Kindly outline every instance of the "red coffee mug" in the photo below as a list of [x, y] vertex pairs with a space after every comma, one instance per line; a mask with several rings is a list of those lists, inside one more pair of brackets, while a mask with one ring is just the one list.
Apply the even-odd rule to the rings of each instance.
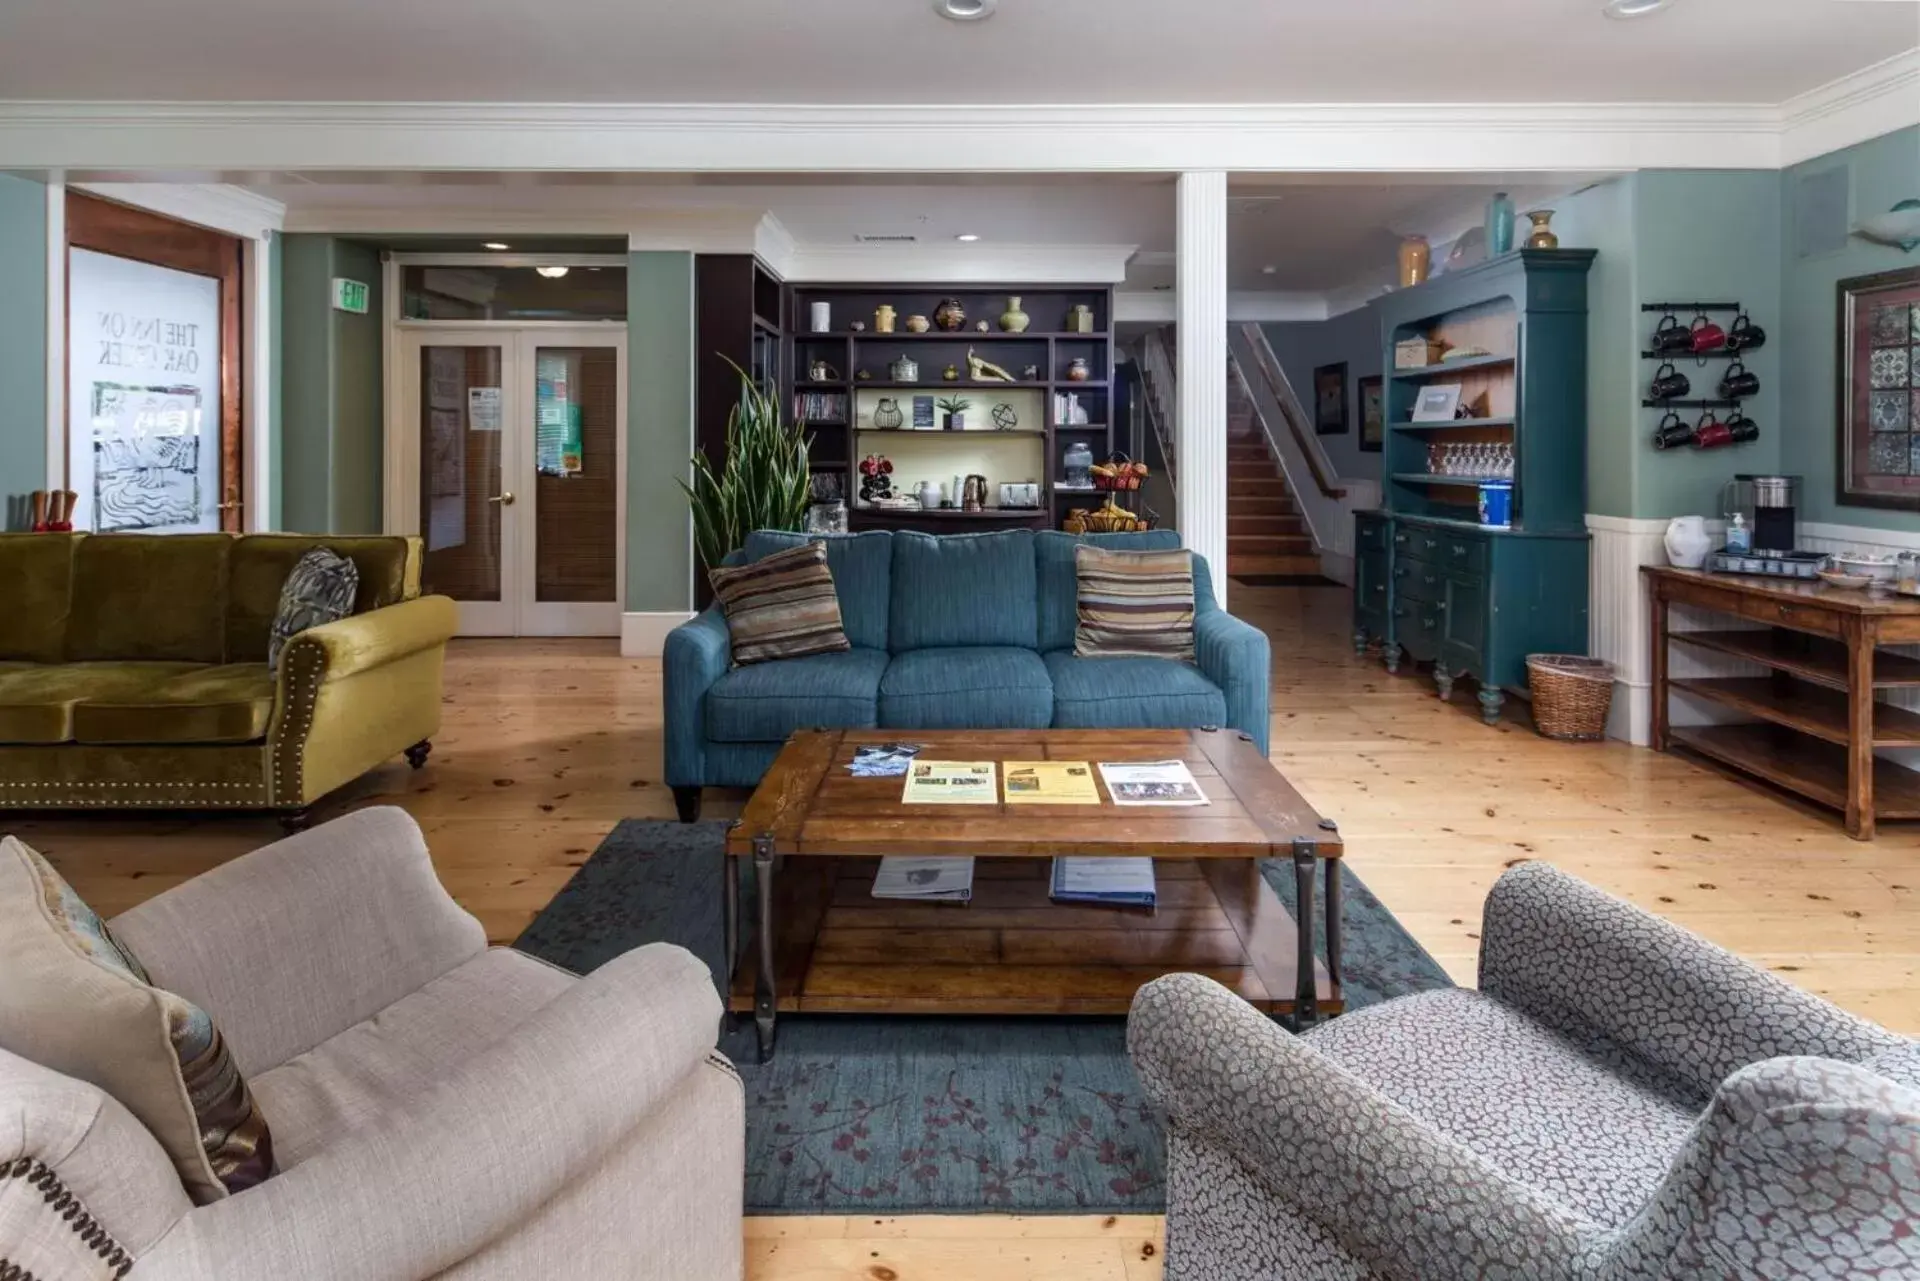
[[1719, 350], [1727, 344], [1727, 334], [1723, 327], [1702, 316], [1695, 319], [1691, 327], [1690, 333], [1693, 351], [1698, 354]]
[[1695, 426], [1693, 441], [1694, 447], [1700, 449], [1716, 448], [1734, 443], [1729, 425], [1717, 420], [1709, 410]]

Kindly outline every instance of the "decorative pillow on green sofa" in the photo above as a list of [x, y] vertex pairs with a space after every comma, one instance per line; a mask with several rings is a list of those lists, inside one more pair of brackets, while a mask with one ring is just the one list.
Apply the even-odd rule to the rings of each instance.
[[1078, 620], [1073, 653], [1079, 657], [1146, 656], [1193, 662], [1196, 656], [1194, 636], [1194, 580], [1192, 558], [1188, 550], [1128, 551], [1081, 545], [1074, 548], [1078, 585]]
[[845, 631], [824, 544], [816, 541], [736, 567], [714, 567], [709, 574], [713, 589], [724, 610], [731, 638], [733, 664], [740, 665], [850, 649]]
[[210, 1016], [194, 1004], [151, 983], [141, 963], [121, 946], [101, 920], [42, 857], [14, 837], [0, 839], [0, 1034], [0, 1047], [63, 1074], [90, 1082], [113, 1096], [142, 1122], [170, 1156], [190, 1197], [202, 1205], [258, 1184], [274, 1173], [271, 1139], [264, 1119]]
[[290, 572], [282, 589], [278, 609], [271, 625], [267, 662], [269, 671], [277, 671], [278, 660], [288, 640], [304, 630], [349, 616], [352, 612], [359, 579], [358, 570], [353, 561], [324, 548], [315, 548], [302, 555]]

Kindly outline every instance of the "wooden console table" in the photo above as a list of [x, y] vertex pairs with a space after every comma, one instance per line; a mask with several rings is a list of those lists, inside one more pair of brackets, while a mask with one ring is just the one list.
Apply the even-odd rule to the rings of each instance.
[[[1656, 750], [1683, 748], [1844, 812], [1846, 831], [1857, 840], [1873, 839], [1878, 819], [1920, 819], [1920, 774], [1875, 756], [1875, 748], [1920, 748], [1920, 714], [1875, 700], [1875, 690], [1920, 688], [1920, 659], [1878, 651], [1884, 645], [1920, 643], [1920, 600], [1833, 588], [1822, 584], [1646, 566], [1652, 598], [1652, 741]], [[1668, 647], [1672, 641], [1769, 668], [1769, 676], [1669, 678]], [[1756, 722], [1683, 728], [1668, 725], [1669, 690], [1683, 691], [1755, 718]], [[1747, 626], [1730, 630], [1669, 631], [1669, 609], [1674, 603], [1730, 615]]]

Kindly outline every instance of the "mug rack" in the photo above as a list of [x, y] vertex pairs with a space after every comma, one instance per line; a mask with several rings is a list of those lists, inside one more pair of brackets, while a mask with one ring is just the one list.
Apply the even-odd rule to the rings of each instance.
[[1663, 314], [1670, 312], [1691, 311], [1695, 312], [1714, 311], [1728, 311], [1739, 312], [1744, 310], [1742, 304], [1735, 302], [1661, 302], [1643, 303], [1640, 308], [1643, 313]]
[[1682, 409], [1740, 409], [1742, 402], [1736, 399], [1690, 399], [1658, 400], [1643, 397], [1642, 407], [1676, 411]]
[[[1677, 300], [1648, 302], [1639, 305], [1643, 314], [1662, 316], [1714, 312], [1745, 313], [1746, 309], [1739, 301], [1721, 301]], [[1727, 410], [1742, 412], [1742, 400], [1723, 398], [1696, 398], [1665, 400], [1643, 397], [1641, 404], [1644, 409], [1656, 409], [1666, 413], [1684, 410], [1704, 411]], [[1724, 347], [1706, 352], [1691, 351], [1666, 353], [1643, 348], [1640, 359], [1675, 364], [1689, 360], [1703, 363], [1708, 358], [1741, 359], [1747, 352]], [[1655, 449], [1663, 448], [1656, 442]]]

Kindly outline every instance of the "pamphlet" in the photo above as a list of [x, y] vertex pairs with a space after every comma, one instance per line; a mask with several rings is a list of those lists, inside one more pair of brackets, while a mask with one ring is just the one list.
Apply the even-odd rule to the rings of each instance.
[[902, 804], [994, 804], [998, 802], [994, 762], [915, 761], [909, 770], [902, 796]]
[[970, 857], [887, 856], [882, 859], [871, 891], [873, 897], [887, 899], [970, 902], [974, 859]]
[[1155, 907], [1156, 903], [1156, 885], [1152, 858], [1145, 857], [1076, 857], [1055, 857], [1052, 866], [1050, 897], [1058, 902], [1085, 902], [1113, 905]]
[[1005, 798], [1009, 804], [1100, 804], [1100, 797], [1088, 762], [1006, 761]]
[[1099, 768], [1113, 802], [1120, 806], [1194, 806], [1210, 804], [1183, 760], [1171, 760], [1136, 762], [1102, 762]]
[[904, 775], [912, 758], [922, 750], [921, 744], [889, 743], [887, 744], [857, 746], [852, 760], [846, 768], [856, 777], [895, 777]]

